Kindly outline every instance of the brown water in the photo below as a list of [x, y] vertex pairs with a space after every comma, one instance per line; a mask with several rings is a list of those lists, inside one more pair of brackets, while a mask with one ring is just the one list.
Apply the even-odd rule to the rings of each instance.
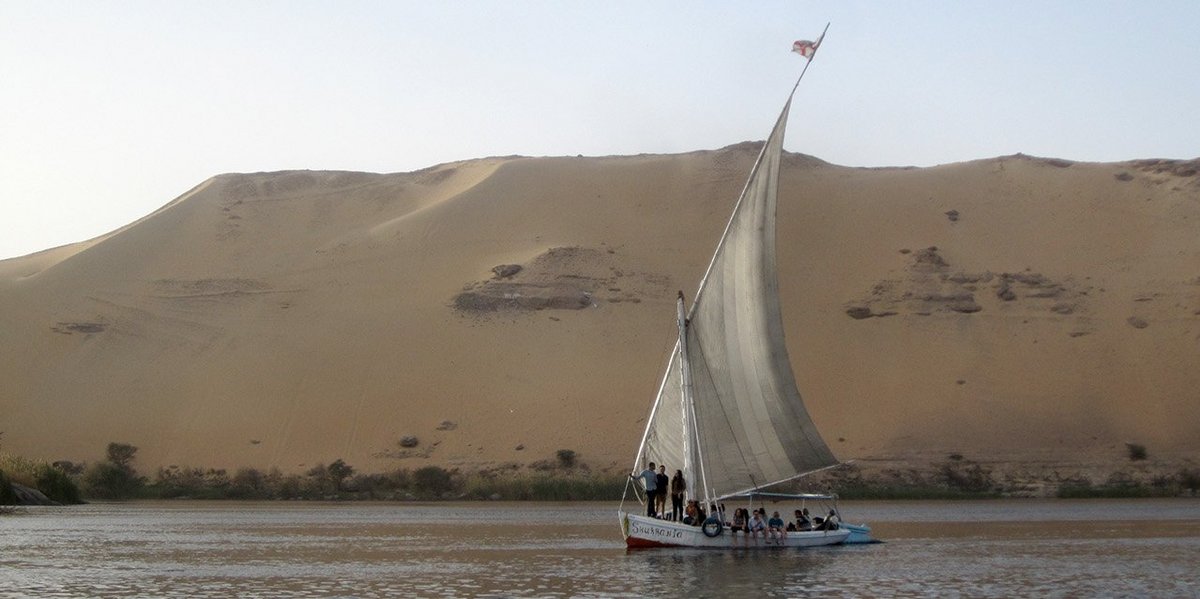
[[29, 508], [24, 514], [0, 517], [0, 597], [638, 597], [642, 596], [751, 597], [856, 596], [883, 597], [1200, 597], [1200, 500], [842, 503], [847, 521], [868, 521], [885, 544], [794, 550], [626, 550], [620, 538], [615, 504], [363, 504], [168, 502], [93, 505], [65, 508]]

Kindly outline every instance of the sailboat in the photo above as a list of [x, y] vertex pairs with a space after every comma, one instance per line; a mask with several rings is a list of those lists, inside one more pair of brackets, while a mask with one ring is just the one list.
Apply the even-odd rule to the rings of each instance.
[[[650, 462], [681, 470], [687, 484], [686, 499], [713, 513], [702, 521], [682, 522], [626, 511], [624, 496], [618, 514], [628, 547], [806, 547], [870, 541], [869, 529], [862, 525], [827, 524], [820, 530], [799, 530], [752, 539], [735, 533], [728, 526], [735, 502], [790, 501], [798, 506], [811, 502], [837, 502], [833, 494], [786, 494], [769, 492], [769, 488], [840, 464], [815, 427], [803, 403], [789, 361], [783, 330], [775, 258], [776, 205], [783, 139], [793, 96], [825, 33], [815, 43], [796, 42], [794, 49], [808, 59], [755, 163], [691, 305], [686, 311], [683, 291], [679, 292], [676, 314], [679, 335], [660, 383], [634, 463], [634, 473]], [[625, 492], [639, 498], [640, 485], [632, 476]]]

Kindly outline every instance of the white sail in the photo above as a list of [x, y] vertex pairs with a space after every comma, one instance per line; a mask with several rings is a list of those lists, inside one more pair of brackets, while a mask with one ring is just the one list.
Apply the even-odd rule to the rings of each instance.
[[679, 346], [672, 355], [637, 459], [640, 464], [650, 459], [671, 469], [685, 468], [693, 495], [714, 499], [782, 482], [838, 463], [814, 426], [804, 406], [790, 366], [783, 333], [775, 258], [775, 223], [778, 179], [784, 134], [791, 101], [790, 95], [750, 175], [693, 304], [685, 337], [694, 421], [686, 417], [688, 399], [681, 385], [681, 363]]

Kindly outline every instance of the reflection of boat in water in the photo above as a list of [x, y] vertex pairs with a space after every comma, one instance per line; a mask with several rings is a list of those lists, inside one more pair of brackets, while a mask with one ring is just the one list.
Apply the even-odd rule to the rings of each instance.
[[[648, 462], [667, 465], [671, 471], [681, 470], [688, 485], [686, 499], [717, 508], [736, 501], [836, 502], [834, 495], [767, 493], [765, 489], [839, 464], [819, 434], [805, 408], [793, 376], [784, 340], [775, 261], [775, 226], [778, 179], [786, 121], [799, 77], [753, 168], [689, 311], [685, 311], [683, 292], [676, 303], [679, 336], [658, 391], [635, 461], [635, 472]], [[733, 512], [733, 506], [722, 517], [710, 516], [698, 526], [626, 512], [623, 498], [619, 513], [623, 534], [629, 547], [671, 546], [730, 547], [735, 535], [725, 527]], [[750, 545], [803, 547], [870, 541], [867, 527], [842, 524], [823, 530], [795, 531], [773, 543], [759, 542]], [[810, 59], [821, 40], [796, 43], [795, 49]], [[735, 540], [742, 546], [744, 533]]]

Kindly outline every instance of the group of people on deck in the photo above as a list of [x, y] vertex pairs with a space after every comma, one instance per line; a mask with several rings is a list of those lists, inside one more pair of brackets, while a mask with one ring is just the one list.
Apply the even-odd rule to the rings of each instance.
[[[765, 542], [782, 544], [786, 540], [788, 532], [793, 532], [834, 530], [838, 528], [838, 515], [831, 509], [826, 517], [811, 517], [807, 508], [796, 509], [794, 521], [785, 522], [775, 510], [768, 519], [765, 508], [755, 508], [752, 513], [743, 508], [736, 508], [730, 520], [726, 521], [724, 506], [713, 504], [711, 510], [725, 526], [729, 527], [732, 539], [736, 542], [738, 532], [744, 533], [744, 541], [747, 545], [752, 538], [757, 545], [760, 536]], [[687, 485], [681, 470], [676, 470], [673, 477], [668, 477], [665, 465], [659, 465], [657, 470], [654, 462], [649, 462], [647, 468], [637, 475], [629, 475], [640, 480], [646, 493], [647, 516], [699, 526], [709, 518], [702, 502], [695, 500], [685, 500]], [[671, 500], [671, 512], [666, 511], [666, 497], [669, 493]]]
[[[681, 470], [677, 470], [672, 478], [667, 476], [665, 465], [660, 465], [656, 471], [654, 462], [649, 462], [648, 467], [636, 476], [641, 482], [646, 493], [647, 516], [675, 521], [684, 521], [695, 502], [689, 500], [686, 509], [684, 503], [687, 486]], [[666, 511], [666, 502], [668, 491], [671, 499], [671, 512]]]
[[732, 518], [727, 524], [735, 540], [738, 532], [744, 533], [744, 541], [747, 545], [752, 538], [756, 544], [761, 537], [765, 542], [781, 544], [786, 540], [788, 532], [798, 532], [836, 530], [838, 526], [838, 518], [834, 510], [830, 510], [827, 517], [810, 517], [807, 507], [795, 510], [795, 520], [786, 522], [781, 518], [780, 513], [775, 510], [768, 519], [765, 508], [757, 508], [750, 512], [743, 508], [736, 508]]

